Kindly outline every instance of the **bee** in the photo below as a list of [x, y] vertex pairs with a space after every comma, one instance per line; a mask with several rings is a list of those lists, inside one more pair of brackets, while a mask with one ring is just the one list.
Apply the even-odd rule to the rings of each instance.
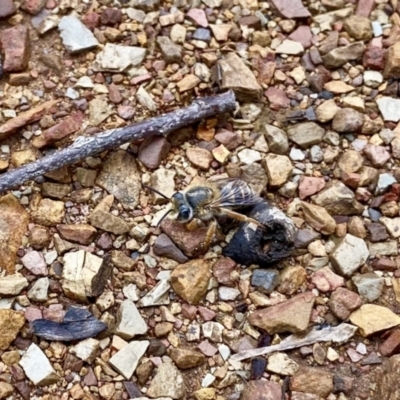
[[153, 188], [143, 185], [145, 187], [170, 201], [170, 208], [161, 218], [157, 226], [168, 216], [172, 219], [186, 225], [188, 230], [193, 230], [209, 222], [208, 229], [205, 240], [205, 248], [208, 248], [215, 234], [217, 226], [216, 217], [224, 215], [237, 220], [252, 223], [259, 227], [264, 228], [261, 223], [234, 210], [241, 207], [254, 206], [263, 201], [251, 188], [247, 183], [239, 179], [232, 179], [224, 182], [226, 183], [220, 188], [215, 184], [208, 182], [202, 185], [198, 185], [188, 186], [185, 190], [174, 193], [171, 199]]

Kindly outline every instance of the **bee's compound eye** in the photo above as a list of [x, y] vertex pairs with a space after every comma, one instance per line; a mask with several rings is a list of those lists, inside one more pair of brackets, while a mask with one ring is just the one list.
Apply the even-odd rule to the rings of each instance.
[[188, 220], [190, 218], [191, 212], [190, 214], [190, 209], [186, 206], [184, 205], [180, 207], [179, 213], [182, 220]]

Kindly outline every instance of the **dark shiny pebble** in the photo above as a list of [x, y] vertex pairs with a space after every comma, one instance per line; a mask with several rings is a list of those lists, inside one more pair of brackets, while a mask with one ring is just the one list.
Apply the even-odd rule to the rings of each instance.
[[251, 367], [251, 380], [256, 380], [260, 379], [263, 375], [267, 364], [267, 360], [263, 357], [257, 357], [253, 359], [252, 358]]

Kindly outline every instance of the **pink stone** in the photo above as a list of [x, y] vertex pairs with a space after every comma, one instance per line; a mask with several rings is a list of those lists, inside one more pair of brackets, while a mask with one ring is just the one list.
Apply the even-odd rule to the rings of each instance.
[[129, 106], [120, 105], [119, 107], [118, 105], [118, 115], [122, 118], [126, 120], [132, 119], [133, 118], [135, 114], [135, 110], [133, 107]]
[[32, 307], [27, 307], [25, 311], [25, 318], [30, 322], [31, 322], [38, 319], [42, 319], [42, 312], [38, 308]]
[[369, 17], [369, 16], [373, 9], [375, 4], [375, 0], [359, 0], [358, 3], [356, 11], [356, 15], [364, 17]]
[[205, 307], [199, 306], [199, 308], [198, 310], [200, 315], [204, 321], [210, 321], [214, 319], [216, 315], [217, 314], [213, 311]]
[[15, 4], [14, 6], [13, 0], [1, 0], [0, 3], [0, 18], [5, 18], [15, 13], [16, 9]]
[[21, 260], [25, 268], [26, 268], [31, 272], [36, 275], [48, 275], [48, 269], [45, 261], [42, 254], [36, 251], [31, 251], [27, 253], [24, 256]]
[[312, 46], [312, 38], [313, 36], [311, 30], [309, 26], [302, 25], [297, 28], [294, 32], [290, 34], [289, 39], [298, 42], [302, 44], [304, 48], [308, 48]]
[[350, 348], [346, 351], [351, 361], [355, 363], [360, 361], [363, 357], [364, 356], [360, 354], [355, 350], [351, 348]]
[[291, 19], [292, 18], [307, 18], [311, 15], [307, 8], [305, 8], [301, 0], [271, 0], [272, 4], [283, 17]]
[[144, 141], [141, 145], [139, 149], [138, 159], [149, 169], [154, 169], [158, 168], [161, 163], [163, 159], [165, 159], [171, 147], [170, 143], [162, 136], [151, 136]]
[[364, 148], [364, 152], [367, 157], [371, 162], [374, 167], [382, 167], [389, 161], [390, 157], [390, 153], [382, 146], [377, 146], [370, 144], [369, 144]]
[[17, 26], [3, 30], [0, 37], [1, 45], [5, 55], [3, 66], [4, 72], [22, 72], [28, 65], [30, 54], [30, 50], [29, 31], [27, 27], [23, 25], [17, 25]]
[[25, 11], [33, 15], [35, 15], [39, 13], [42, 9], [44, 6], [46, 2], [46, 0], [24, 0], [22, 3], [21, 8]]
[[324, 267], [317, 271], [312, 278], [312, 283], [322, 292], [326, 292], [333, 291], [340, 287], [344, 285], [344, 278], [336, 274], [328, 267]]
[[204, 341], [200, 343], [197, 347], [205, 356], [211, 357], [215, 355], [218, 351], [219, 350], [212, 345], [210, 343], [208, 340], [204, 340]]
[[322, 190], [325, 186], [325, 182], [324, 178], [302, 176], [300, 180], [299, 187], [299, 196], [301, 200], [302, 200]]
[[189, 11], [186, 15], [190, 20], [194, 22], [198, 25], [205, 28], [208, 27], [208, 21], [205, 13], [204, 10], [200, 9], [193, 8], [189, 10]]
[[271, 104], [271, 106], [274, 106], [280, 108], [286, 108], [290, 106], [290, 99], [289, 99], [284, 91], [278, 88], [270, 86], [265, 92], [265, 95], [268, 99]]

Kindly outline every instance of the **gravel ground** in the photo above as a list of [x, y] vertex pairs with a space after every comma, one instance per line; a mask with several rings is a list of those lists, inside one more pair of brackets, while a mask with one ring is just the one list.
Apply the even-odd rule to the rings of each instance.
[[[221, 115], [161, 137], [150, 137], [54, 171], [0, 197], [0, 399], [51, 399], [302, 400], [399, 399], [400, 343], [400, 167], [400, 87], [400, 5], [397, 0], [266, 0], [176, 0], [172, 3], [153, 0], [0, 0], [0, 171], [5, 172], [54, 153], [82, 135], [88, 136], [186, 106], [199, 96], [209, 96], [232, 88], [239, 105], [232, 115]], [[168, 218], [156, 227], [168, 204], [165, 198], [141, 188], [144, 183], [169, 196], [195, 182], [219, 181], [239, 177], [265, 200], [289, 217], [296, 236], [291, 255], [269, 268], [241, 264], [225, 255], [238, 225], [224, 220], [209, 249], [204, 246], [207, 228], [190, 231]], [[93, 334], [79, 340], [88, 329]], [[53, 340], [50, 331], [61, 334]]]

